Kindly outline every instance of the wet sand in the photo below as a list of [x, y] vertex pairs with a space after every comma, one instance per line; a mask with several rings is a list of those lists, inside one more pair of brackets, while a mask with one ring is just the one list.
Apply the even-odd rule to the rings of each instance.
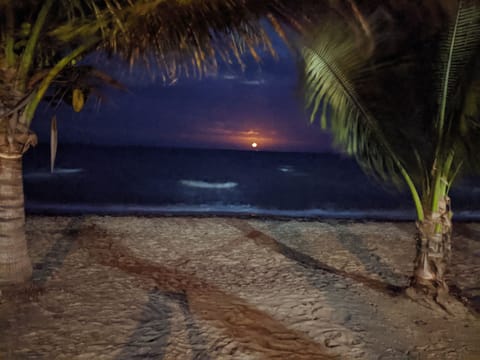
[[0, 359], [352, 359], [480, 359], [480, 319], [480, 223], [455, 224], [454, 249], [450, 283], [455, 292], [471, 308], [472, 316], [462, 318], [431, 310], [406, 298], [401, 291], [408, 282], [415, 250], [414, 223], [309, 221], [204, 217], [153, 218], [131, 217], [48, 217], [34, 216], [27, 219], [27, 234], [34, 267], [34, 284], [29, 290], [4, 288], [0, 300]]

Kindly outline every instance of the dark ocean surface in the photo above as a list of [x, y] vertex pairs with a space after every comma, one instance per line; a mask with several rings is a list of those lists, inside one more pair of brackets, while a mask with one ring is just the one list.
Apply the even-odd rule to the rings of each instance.
[[[26, 206], [28, 213], [53, 214], [172, 215], [178, 214], [211, 215], [246, 215], [321, 218], [405, 220], [414, 218], [414, 207], [407, 192], [400, 192], [365, 175], [357, 165], [354, 160], [338, 154], [312, 153], [287, 153], [219, 150], [175, 149], [131, 147], [103, 147], [80, 145], [60, 145], [54, 174], [49, 171], [49, 146], [39, 146], [28, 152], [24, 162]], [[458, 181], [451, 195], [456, 219], [480, 220], [480, 179], [470, 178]]]

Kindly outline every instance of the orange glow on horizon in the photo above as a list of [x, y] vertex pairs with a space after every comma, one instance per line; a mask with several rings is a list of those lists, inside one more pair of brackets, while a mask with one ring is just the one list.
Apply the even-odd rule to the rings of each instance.
[[[266, 150], [273, 147], [278, 146], [286, 142], [285, 140], [280, 138], [274, 134], [267, 130], [255, 129], [257, 130], [250, 130], [227, 133], [223, 134], [215, 139], [226, 145], [232, 145], [237, 148], [257, 150], [261, 149]], [[212, 140], [214, 138], [212, 135]]]
[[211, 128], [207, 128], [193, 134], [185, 134], [182, 139], [191, 139], [195, 141], [200, 141], [218, 146], [223, 146], [226, 148], [231, 148], [247, 150], [267, 151], [272, 149], [285, 147], [296, 143], [284, 136], [280, 135], [276, 129], [249, 127], [243, 130], [237, 129], [229, 129], [214, 127]]

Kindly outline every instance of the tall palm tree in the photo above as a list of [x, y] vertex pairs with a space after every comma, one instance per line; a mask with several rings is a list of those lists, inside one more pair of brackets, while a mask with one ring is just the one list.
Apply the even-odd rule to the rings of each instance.
[[325, 7], [326, 1], [303, 0], [300, 5], [296, 0], [272, 0], [268, 1], [246, 0], [135, 0], [34, 0], [26, 1], [0, 0], [0, 284], [21, 282], [31, 277], [32, 270], [25, 239], [24, 201], [22, 183], [22, 156], [31, 145], [35, 145], [36, 139], [30, 128], [39, 103], [47, 97], [58, 96], [70, 99], [75, 110], [82, 109], [88, 87], [80, 79], [86, 74], [109, 79], [81, 66], [79, 61], [88, 53], [99, 50], [119, 55], [132, 64], [137, 61], [157, 61], [166, 79], [185, 74], [200, 76], [215, 69], [219, 60], [242, 62], [242, 54], [249, 53], [258, 61], [260, 48], [272, 53], [274, 49], [266, 32], [263, 19], [267, 19], [279, 34], [283, 34], [280, 22], [284, 21], [298, 27], [297, 19], [309, 9]]
[[[471, 158], [478, 154], [480, 139], [480, 3], [476, 0], [460, 0], [453, 2], [452, 13], [438, 30], [427, 26], [414, 37], [405, 35], [406, 28], [398, 28], [394, 18], [390, 28], [385, 26], [385, 16], [369, 23], [373, 30], [369, 36], [354, 35], [344, 26], [339, 26], [339, 22], [327, 24], [307, 39], [303, 48], [304, 70], [304, 89], [307, 106], [311, 111], [313, 121], [318, 118], [322, 126], [331, 130], [338, 145], [356, 158], [366, 171], [383, 180], [406, 185], [412, 196], [417, 216], [417, 253], [414, 263], [414, 271], [407, 294], [445, 305], [449, 300], [445, 276], [451, 256], [452, 210], [449, 192], [456, 178], [472, 164], [479, 164]], [[371, 52], [364, 51], [373, 36], [375, 47]]]

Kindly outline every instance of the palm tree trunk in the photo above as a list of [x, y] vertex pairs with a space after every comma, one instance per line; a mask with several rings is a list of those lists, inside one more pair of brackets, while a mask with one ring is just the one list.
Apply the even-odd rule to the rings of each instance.
[[25, 231], [25, 223], [24, 200], [22, 170], [22, 155], [15, 153], [0, 153], [0, 285], [7, 284], [20, 283], [30, 279], [32, 272], [32, 267], [30, 259], [28, 255]]
[[414, 273], [411, 283], [411, 287], [415, 290], [417, 294], [422, 294], [431, 297], [438, 302], [442, 298], [448, 295], [448, 287], [445, 280], [445, 274], [449, 265], [451, 256], [452, 223], [451, 219], [452, 215], [450, 208], [450, 200], [446, 196], [441, 202], [437, 213], [426, 216], [425, 220], [417, 223], [417, 254], [414, 263]]

